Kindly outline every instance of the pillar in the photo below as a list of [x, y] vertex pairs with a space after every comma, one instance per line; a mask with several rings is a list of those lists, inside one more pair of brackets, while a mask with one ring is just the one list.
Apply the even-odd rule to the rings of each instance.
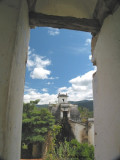
[[60, 111], [60, 117], [62, 120], [63, 116], [63, 111]]
[[5, 1], [0, 1], [0, 156], [5, 160], [19, 160], [20, 156], [21, 140], [21, 131], [22, 117], [23, 95], [24, 91], [25, 71], [26, 61], [27, 57], [27, 53], [29, 38], [29, 31], [28, 14], [28, 10], [27, 1], [25, 0], [3, 0]]
[[113, 160], [118, 156], [120, 155], [120, 101], [120, 6], [113, 15], [109, 15], [104, 21], [103, 25], [99, 34], [95, 48], [93, 54], [93, 59], [96, 60], [97, 70], [96, 75], [95, 73], [93, 81], [94, 101], [94, 105], [95, 127], [95, 159], [98, 160]]
[[68, 108], [68, 118], [70, 118], [70, 110]]

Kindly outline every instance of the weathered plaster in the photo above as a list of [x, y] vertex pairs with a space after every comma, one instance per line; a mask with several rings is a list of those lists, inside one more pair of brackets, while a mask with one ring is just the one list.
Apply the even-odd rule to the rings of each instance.
[[34, 11], [38, 13], [42, 13], [50, 15], [66, 16], [70, 16], [80, 18], [92, 18], [92, 13], [93, 15], [94, 8], [96, 4], [96, 0], [90, 0], [86, 2], [87, 1], [81, 0], [43, 0], [45, 1], [41, 0], [37, 0], [35, 7], [35, 10]]
[[94, 145], [94, 122], [93, 122], [91, 123], [90, 124], [90, 128], [88, 130], [88, 143]]
[[119, 108], [120, 102], [120, 20], [119, 22], [120, 16], [120, 6], [119, 9], [112, 15], [108, 16], [104, 21], [103, 25], [99, 34], [96, 45], [94, 50], [94, 54], [96, 58], [97, 68], [97, 72], [94, 76], [93, 84], [94, 92], [94, 104], [95, 126], [95, 156], [96, 160], [111, 160], [115, 159], [119, 154], [120, 156], [120, 141], [119, 137], [120, 131], [120, 114], [119, 116], [120, 110], [120, 106]]
[[0, 90], [1, 88], [0, 97], [0, 155], [6, 160], [19, 160], [20, 156], [21, 134], [22, 109], [23, 101], [24, 84], [25, 70], [25, 65], [27, 54], [29, 35], [28, 12], [27, 5], [26, 1], [22, 0], [12, 0], [11, 3], [8, 1], [4, 1], [0, 2], [1, 3], [0, 8], [1, 13], [0, 16], [1, 21], [0, 22], [0, 56], [1, 56], [0, 61], [0, 68], [2, 68], [0, 71]]
[[71, 122], [70, 121], [71, 128], [73, 132], [75, 137], [78, 141], [79, 142], [81, 143], [82, 141], [83, 131], [85, 127], [85, 126], [77, 123]]
[[84, 125], [81, 123], [77, 123], [70, 121], [69, 120], [69, 124], [71, 125], [71, 128], [75, 137], [77, 140], [77, 141], [81, 143], [87, 140], [88, 143], [94, 145], [94, 122], [92, 123], [90, 123], [90, 127], [88, 129], [87, 127], [84, 123]]

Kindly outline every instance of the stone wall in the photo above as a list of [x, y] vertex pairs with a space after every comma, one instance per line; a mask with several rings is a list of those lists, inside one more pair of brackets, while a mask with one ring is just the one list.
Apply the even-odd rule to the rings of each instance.
[[69, 121], [69, 123], [73, 132], [74, 135], [78, 142], [83, 143], [81, 142], [86, 142], [90, 144], [94, 145], [94, 123], [89, 123], [89, 126], [85, 124], [72, 122], [73, 121]]

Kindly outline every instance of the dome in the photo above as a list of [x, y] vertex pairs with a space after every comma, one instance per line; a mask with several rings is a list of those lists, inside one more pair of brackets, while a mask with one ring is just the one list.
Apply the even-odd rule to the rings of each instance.
[[57, 107], [52, 107], [51, 111], [54, 116], [55, 116], [56, 110], [57, 112]]
[[60, 107], [58, 106], [53, 107], [55, 106], [53, 106], [51, 110], [52, 115], [55, 116], [56, 119], [59, 119], [60, 117]]
[[80, 117], [80, 113], [78, 109], [78, 106], [76, 105], [72, 105], [70, 109], [70, 116], [72, 119], [76, 119]]

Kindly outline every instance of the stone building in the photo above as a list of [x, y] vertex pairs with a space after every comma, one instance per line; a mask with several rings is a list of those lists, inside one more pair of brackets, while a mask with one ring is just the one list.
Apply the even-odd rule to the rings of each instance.
[[80, 121], [80, 114], [78, 109], [78, 105], [75, 105], [68, 103], [68, 99], [67, 101], [68, 95], [66, 94], [60, 94], [59, 92], [58, 97], [58, 103], [54, 105], [50, 104], [49, 103], [49, 108], [51, 112], [55, 117], [57, 120], [65, 118], [74, 120], [75, 121]]
[[[83, 143], [81, 142], [86, 142], [90, 144], [94, 145], [94, 120], [93, 118], [89, 118], [87, 122], [88, 123], [82, 123], [80, 117], [80, 113], [78, 109], [78, 105], [75, 105], [68, 103], [68, 99], [67, 101], [68, 95], [66, 94], [60, 94], [59, 92], [58, 97], [58, 103], [56, 104], [49, 104], [49, 108], [51, 112], [55, 117], [56, 120], [60, 120], [64, 119], [65, 120], [64, 123], [66, 123], [67, 121], [66, 131], [68, 135], [69, 138], [69, 136], [71, 137], [70, 133], [72, 133], [75, 139], [76, 138], [79, 141], [77, 142]], [[68, 128], [68, 132], [67, 130]]]

